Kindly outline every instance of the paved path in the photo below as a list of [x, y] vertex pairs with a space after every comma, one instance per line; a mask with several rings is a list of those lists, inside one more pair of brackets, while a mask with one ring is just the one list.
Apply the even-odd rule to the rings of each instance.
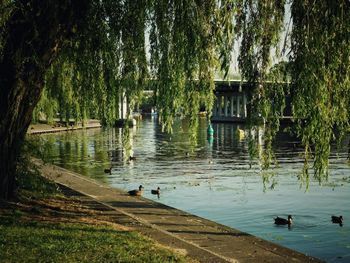
[[52, 133], [57, 132], [70, 131], [84, 129], [96, 128], [100, 128], [101, 126], [100, 122], [96, 120], [89, 120], [83, 127], [81, 123], [80, 123], [74, 126], [56, 126], [45, 124], [31, 124], [28, 129], [27, 134], [33, 134]]
[[148, 236], [162, 244], [183, 252], [189, 256], [201, 262], [274, 262], [278, 263], [289, 262], [322, 262], [319, 260], [305, 255], [258, 238], [248, 234], [187, 213], [180, 210], [140, 197], [131, 197], [125, 192], [94, 181], [80, 175], [56, 166], [43, 164], [38, 160], [34, 161], [40, 165], [40, 169], [44, 175], [62, 185], [66, 194], [77, 197], [83, 200], [84, 204], [109, 214], [116, 223], [130, 227], [144, 235]]

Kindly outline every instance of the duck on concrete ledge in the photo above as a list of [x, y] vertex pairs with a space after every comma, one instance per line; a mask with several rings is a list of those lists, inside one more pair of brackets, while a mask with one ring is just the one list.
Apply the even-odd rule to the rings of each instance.
[[274, 221], [274, 223], [277, 225], [291, 225], [292, 223], [292, 216], [290, 215], [288, 215], [288, 219], [283, 218], [276, 216], [278, 217], [274, 218], [275, 223]]
[[143, 192], [143, 187], [144, 186], [140, 185], [138, 191], [137, 189], [129, 191], [128, 192], [129, 195], [134, 196], [141, 196]]

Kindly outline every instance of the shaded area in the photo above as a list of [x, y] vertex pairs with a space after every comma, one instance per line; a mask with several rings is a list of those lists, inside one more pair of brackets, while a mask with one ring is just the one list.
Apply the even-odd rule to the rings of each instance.
[[27, 190], [21, 190], [18, 201], [10, 202], [0, 201], [0, 247], [0, 262], [118, 262], [190, 262], [192, 261], [160, 247], [149, 239], [142, 237], [128, 227], [135, 224], [124, 215], [69, 188], [59, 184], [57, 191], [53, 195], [40, 198]]

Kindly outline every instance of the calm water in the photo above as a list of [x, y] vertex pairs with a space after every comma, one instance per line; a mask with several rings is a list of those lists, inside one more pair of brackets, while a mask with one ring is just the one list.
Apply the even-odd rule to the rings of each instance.
[[[46, 145], [47, 157], [56, 164], [109, 184], [114, 187], [127, 190], [134, 189], [141, 183], [145, 188], [145, 197], [149, 198], [186, 211], [241, 230], [282, 245], [331, 262], [350, 262], [350, 167], [346, 160], [346, 148], [337, 156], [334, 152], [331, 157], [330, 174], [328, 181], [321, 184], [311, 178], [308, 190], [298, 179], [303, 163], [301, 156], [302, 150], [295, 141], [284, 134], [279, 134], [276, 149], [277, 165], [267, 173], [275, 175], [264, 185], [262, 177], [267, 172], [262, 172], [257, 159], [250, 165], [247, 140], [236, 136], [237, 126], [232, 124], [214, 124], [215, 135], [213, 141], [208, 141], [206, 134], [207, 123], [203, 120], [198, 130], [197, 143], [190, 143], [186, 121], [178, 121], [175, 125], [173, 135], [162, 133], [157, 121], [153, 119], [144, 119], [137, 128], [132, 130], [132, 150], [137, 160], [129, 162], [123, 160], [122, 133], [121, 129], [97, 129], [57, 134], [41, 135], [42, 143]], [[294, 215], [294, 225], [290, 228], [273, 225], [273, 216], [285, 216], [289, 214]], [[330, 221], [331, 215], [343, 215], [345, 224], [341, 227]], [[151, 195], [149, 190], [158, 186], [162, 189], [160, 199]], [[112, 164], [112, 174], [108, 175], [102, 172]]]

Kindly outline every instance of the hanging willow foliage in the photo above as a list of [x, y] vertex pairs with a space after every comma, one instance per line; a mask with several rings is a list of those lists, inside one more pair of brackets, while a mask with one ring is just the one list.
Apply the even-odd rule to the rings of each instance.
[[233, 36], [232, 1], [204, 1], [184, 0], [182, 1], [154, 1], [150, 15], [151, 19], [150, 41], [151, 51], [151, 69], [156, 82], [157, 105], [160, 117], [166, 129], [171, 131], [171, 126], [176, 115], [180, 111], [190, 116], [192, 125], [196, 125], [197, 120], [196, 115], [198, 113], [201, 99], [205, 102], [207, 108], [211, 109], [213, 104], [214, 74], [219, 60], [217, 55], [221, 53], [222, 64], [227, 67], [231, 51], [230, 47], [233, 43]]
[[[250, 110], [251, 118], [261, 113], [267, 122], [266, 139], [266, 160], [271, 159], [271, 141], [279, 127], [278, 119], [283, 112], [285, 96], [290, 96], [292, 101], [292, 114], [296, 123], [295, 132], [299, 137], [305, 147], [305, 164], [302, 177], [308, 177], [309, 169], [309, 159], [314, 158], [313, 170], [315, 177], [320, 180], [328, 177], [328, 159], [332, 141], [336, 139], [340, 141], [343, 135], [349, 128], [350, 85], [349, 81], [350, 45], [350, 2], [345, 0], [339, 1], [324, 1], [296, 0], [290, 1], [291, 13], [285, 12], [286, 1], [258, 1], [244, 0], [235, 2], [238, 11], [236, 27], [242, 42], [239, 57], [239, 63], [243, 77], [251, 83], [251, 96], [252, 106]], [[276, 79], [276, 68], [271, 69], [272, 53], [272, 48], [277, 49], [282, 37], [281, 30], [283, 23], [283, 17], [291, 16], [292, 26], [290, 40], [291, 49], [289, 54], [288, 71], [290, 78], [283, 74]], [[286, 72], [285, 67], [280, 67], [279, 72]], [[281, 81], [288, 85], [277, 85]], [[271, 79], [275, 84], [266, 83]]]
[[314, 156], [314, 169], [316, 177], [321, 180], [323, 175], [327, 176], [328, 160], [332, 140], [336, 138], [340, 139], [349, 126], [350, 84], [350, 2], [345, 0], [341, 1], [297, 1], [292, 2], [293, 29], [291, 38], [292, 48], [292, 84], [293, 114], [298, 121], [298, 133], [305, 147], [306, 160], [311, 152]]
[[[88, 13], [86, 23], [81, 31], [77, 32], [75, 38], [67, 44], [67, 45], [46, 75], [46, 89], [50, 90], [53, 99], [58, 101], [61, 117], [68, 118], [73, 117], [77, 120], [84, 120], [89, 117], [99, 118], [105, 124], [111, 124], [117, 118], [118, 98], [122, 94], [121, 75], [121, 59], [122, 47], [121, 40], [122, 36], [121, 27], [123, 17], [117, 14], [122, 13], [122, 6], [117, 3], [97, 1], [92, 3], [93, 6]], [[130, 93], [133, 86], [128, 86], [127, 89]], [[132, 63], [135, 61], [131, 61], [127, 63]]]
[[252, 105], [248, 110], [248, 116], [252, 118], [260, 113], [260, 108], [255, 106], [259, 103], [260, 96], [264, 97], [267, 89], [265, 83], [267, 79], [267, 73], [271, 66], [271, 53], [273, 48], [277, 49], [279, 43], [281, 32], [283, 28], [283, 22], [285, 10], [285, 1], [279, 1], [263, 0], [259, 1], [243, 0], [239, 0], [234, 3], [237, 11], [236, 21], [236, 30], [238, 35], [241, 39], [240, 52], [238, 60], [242, 76], [250, 85], [248, 92], [248, 99]]
[[[209, 112], [213, 104], [214, 75], [222, 69], [227, 75], [235, 39], [241, 44], [238, 61], [242, 78], [249, 82], [248, 105], [248, 117], [253, 122], [262, 116], [266, 122], [265, 164], [267, 168], [273, 157], [272, 141], [279, 128], [279, 121], [286, 105], [285, 98], [289, 95], [292, 101], [292, 111], [296, 126], [295, 130], [305, 147], [305, 175], [308, 170], [308, 159], [314, 158], [314, 174], [320, 181], [327, 172], [331, 141], [340, 140], [349, 127], [350, 82], [349, 78], [350, 50], [350, 4], [348, 0], [329, 1], [301, 0], [281, 1], [265, 0], [144, 0], [140, 1], [126, 0], [122, 1], [103, 0], [91, 2], [82, 25], [73, 28], [72, 36], [64, 44], [57, 59], [51, 65], [45, 76], [45, 93], [43, 93], [41, 106], [46, 105], [58, 106], [62, 118], [74, 117], [83, 120], [89, 117], [96, 117], [106, 124], [112, 124], [118, 115], [120, 97], [125, 97], [132, 106], [140, 100], [143, 88], [150, 86], [154, 88], [159, 115], [164, 128], [169, 131], [177, 114], [188, 115], [194, 128], [200, 103], [204, 101]], [[5, 24], [17, 1], [2, 1], [0, 25]], [[289, 55], [278, 56], [282, 41], [290, 43]], [[0, 31], [0, 55], [2, 50], [5, 32]], [[291, 32], [283, 26], [290, 19]], [[285, 60], [279, 65], [273, 63]]]
[[129, 1], [101, 1], [93, 2], [84, 27], [76, 33], [75, 38], [66, 45], [46, 75], [46, 86], [48, 97], [43, 97], [43, 101], [49, 98], [58, 103], [61, 117], [66, 118], [73, 117], [83, 120], [88, 117], [96, 117], [106, 124], [112, 124], [118, 117], [119, 102], [121, 97], [126, 97], [131, 108], [141, 99], [143, 90], [150, 86], [155, 90], [156, 104], [164, 129], [170, 131], [176, 114], [190, 116], [192, 127], [197, 126], [197, 113], [202, 101], [208, 110], [213, 106], [214, 74], [220, 64], [227, 73], [233, 42], [233, 1], [164, 1]]
[[[275, 158], [273, 152], [272, 145], [274, 137], [279, 129], [279, 123], [280, 119], [283, 115], [285, 104], [285, 96], [288, 94], [285, 88], [286, 84], [286, 79], [283, 75], [284, 67], [280, 65], [271, 68], [272, 64], [272, 58], [276, 58], [277, 51], [274, 55], [272, 50], [279, 50], [280, 39], [284, 21], [286, 1], [277, 1], [263, 0], [259, 1], [243, 0], [235, 1], [235, 9], [237, 10], [236, 23], [235, 25], [237, 34], [241, 41], [240, 50], [238, 61], [241, 72], [242, 78], [248, 82], [248, 89], [247, 94], [248, 106], [247, 113], [250, 126], [257, 125], [262, 117], [266, 123], [264, 136], [265, 146], [262, 150], [261, 158], [263, 168], [267, 169]], [[250, 137], [250, 145], [258, 145], [259, 136]], [[251, 128], [253, 133], [257, 131], [253, 128]]]

